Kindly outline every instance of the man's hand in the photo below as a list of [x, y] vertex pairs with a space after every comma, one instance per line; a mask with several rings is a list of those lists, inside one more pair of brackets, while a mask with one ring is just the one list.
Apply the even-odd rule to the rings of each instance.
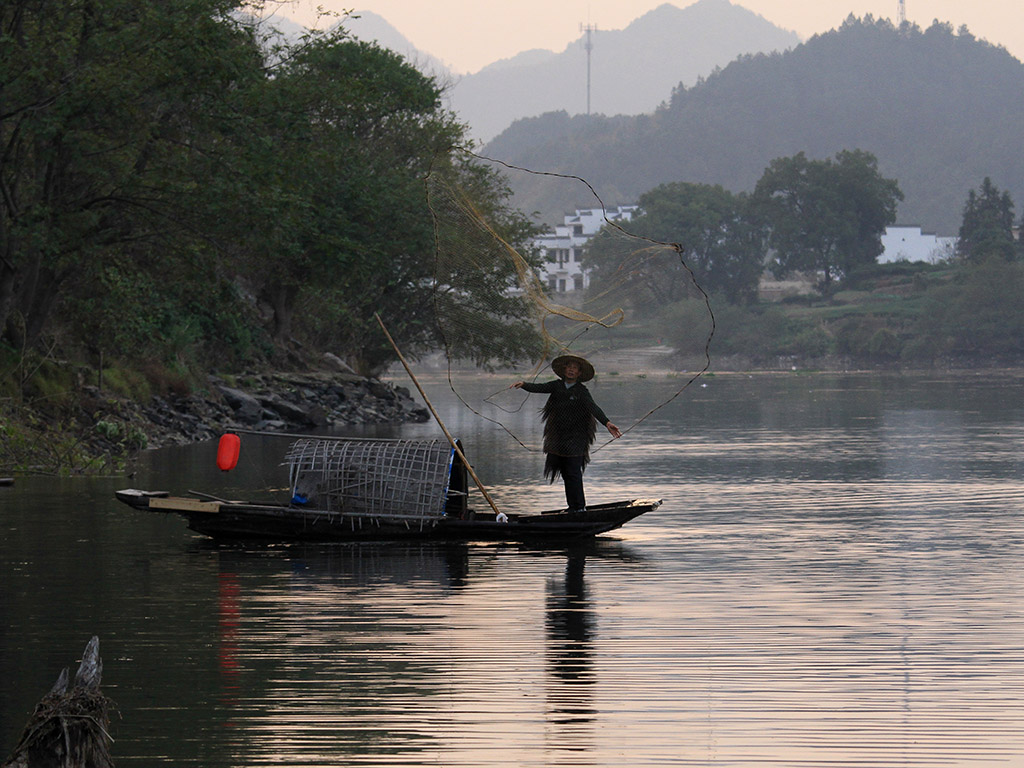
[[606, 425], [606, 427], [613, 438], [621, 438], [622, 434], [618, 427], [609, 421]]

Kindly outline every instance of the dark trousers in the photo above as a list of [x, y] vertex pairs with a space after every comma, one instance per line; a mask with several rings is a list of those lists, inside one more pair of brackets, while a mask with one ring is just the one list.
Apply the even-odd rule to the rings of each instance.
[[560, 456], [553, 454], [547, 454], [547, 468], [556, 469], [561, 474], [565, 489], [565, 495], [568, 509], [583, 509], [586, 505], [583, 482], [583, 476], [585, 456]]

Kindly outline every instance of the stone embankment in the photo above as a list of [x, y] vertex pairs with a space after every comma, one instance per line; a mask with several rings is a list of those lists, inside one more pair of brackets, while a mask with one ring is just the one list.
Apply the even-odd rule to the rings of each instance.
[[121, 401], [116, 406], [99, 391], [90, 392], [97, 402], [103, 402], [109, 409], [102, 417], [130, 425], [144, 436], [147, 448], [209, 440], [234, 429], [286, 432], [298, 432], [340, 426], [382, 423], [421, 422], [429, 420], [429, 412], [412, 399], [408, 389], [346, 373], [274, 373], [235, 377], [230, 380], [211, 375], [205, 392], [178, 396], [153, 397], [148, 403]]

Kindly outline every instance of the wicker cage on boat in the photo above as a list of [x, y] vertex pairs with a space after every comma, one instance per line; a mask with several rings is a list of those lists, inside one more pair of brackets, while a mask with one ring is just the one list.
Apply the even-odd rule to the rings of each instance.
[[423, 519], [444, 517], [452, 470], [454, 451], [445, 440], [387, 440], [320, 438], [304, 438], [292, 443], [286, 455], [293, 503], [325, 511], [349, 514]]

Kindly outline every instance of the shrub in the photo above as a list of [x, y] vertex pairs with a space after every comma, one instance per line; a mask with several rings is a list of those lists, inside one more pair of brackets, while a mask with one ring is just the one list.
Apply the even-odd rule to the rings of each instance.
[[784, 346], [777, 351], [781, 354], [797, 355], [803, 357], [823, 357], [835, 351], [835, 341], [833, 335], [820, 325], [805, 327], [796, 332]]
[[881, 328], [872, 335], [868, 342], [868, 352], [871, 357], [875, 359], [888, 360], [894, 360], [899, 359], [902, 349], [902, 343], [898, 335], [889, 328]]
[[914, 349], [930, 348], [938, 355], [1024, 355], [1024, 282], [1024, 264], [1007, 262], [1001, 259], [992, 259], [975, 266], [964, 265], [954, 281], [930, 290], [914, 334], [920, 341]]

